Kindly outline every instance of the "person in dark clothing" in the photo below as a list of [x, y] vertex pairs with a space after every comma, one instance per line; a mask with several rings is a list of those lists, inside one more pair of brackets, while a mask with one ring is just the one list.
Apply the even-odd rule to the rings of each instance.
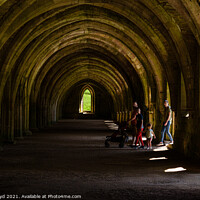
[[138, 114], [138, 106], [137, 102], [134, 102], [133, 105], [133, 109], [131, 119], [127, 121], [128, 124], [131, 120], [132, 135], [132, 142], [131, 146], [134, 146], [134, 141], [136, 140], [137, 128], [137, 121], [136, 117]]
[[138, 107], [138, 115], [136, 116], [137, 122], [137, 130], [136, 139], [135, 146], [137, 149], [137, 145], [140, 139], [141, 145], [140, 149], [141, 148], [144, 148], [144, 144], [142, 138], [142, 132], [144, 128], [143, 125], [143, 114], [142, 116], [141, 111]]

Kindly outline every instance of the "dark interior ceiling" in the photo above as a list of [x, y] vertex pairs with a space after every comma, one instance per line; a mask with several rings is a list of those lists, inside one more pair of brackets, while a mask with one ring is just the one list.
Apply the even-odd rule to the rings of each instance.
[[0, 78], [0, 102], [7, 101], [3, 97], [6, 92], [10, 90], [11, 108], [17, 103], [17, 96], [22, 95], [26, 99], [23, 105], [28, 114], [30, 108], [25, 108], [28, 104], [35, 114], [38, 104], [43, 113], [42, 117], [47, 117], [51, 121], [56, 118], [57, 113], [56, 109], [61, 105], [62, 100], [70, 88], [81, 81], [89, 79], [102, 85], [113, 99], [114, 112], [131, 109], [133, 100], [137, 100], [149, 107], [152, 101], [149, 91], [156, 91], [158, 105], [161, 109], [162, 101], [166, 96], [166, 88], [168, 82], [173, 108], [177, 109], [178, 101], [177, 94], [179, 90], [178, 81], [182, 73], [185, 85], [187, 106], [192, 108], [195, 94], [190, 92], [195, 88], [193, 82], [197, 60], [197, 48], [200, 42], [200, 22], [198, 13], [199, 7], [197, 1], [175, 0], [128, 0], [124, 1], [116, 0], [83, 0], [77, 1], [55, 0], [5, 0], [0, 2], [0, 63], [1, 67]]

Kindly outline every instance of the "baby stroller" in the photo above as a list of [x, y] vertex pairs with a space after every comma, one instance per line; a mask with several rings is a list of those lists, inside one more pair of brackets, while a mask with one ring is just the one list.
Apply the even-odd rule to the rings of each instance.
[[115, 142], [119, 143], [119, 147], [122, 148], [123, 148], [125, 143], [127, 143], [129, 138], [128, 135], [125, 130], [127, 126], [127, 123], [125, 122], [123, 122], [119, 124], [118, 129], [118, 130], [114, 132], [111, 136], [106, 136], [105, 145], [105, 147], [108, 147], [106, 148], [110, 147], [110, 143], [108, 142]]

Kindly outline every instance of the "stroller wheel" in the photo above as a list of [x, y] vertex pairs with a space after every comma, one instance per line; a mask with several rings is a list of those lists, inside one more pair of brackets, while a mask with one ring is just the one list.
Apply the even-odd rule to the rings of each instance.
[[109, 145], [108, 141], [105, 141], [105, 147], [108, 148], [110, 147], [110, 143]]

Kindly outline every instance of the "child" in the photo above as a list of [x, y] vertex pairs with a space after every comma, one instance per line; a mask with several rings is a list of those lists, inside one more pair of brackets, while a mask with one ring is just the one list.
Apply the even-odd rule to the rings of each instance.
[[147, 124], [147, 127], [145, 131], [144, 132], [146, 133], [147, 143], [147, 149], [152, 149], [152, 144], [151, 144], [153, 137], [155, 140], [156, 137], [152, 129], [152, 124], [148, 123], [150, 124]]

